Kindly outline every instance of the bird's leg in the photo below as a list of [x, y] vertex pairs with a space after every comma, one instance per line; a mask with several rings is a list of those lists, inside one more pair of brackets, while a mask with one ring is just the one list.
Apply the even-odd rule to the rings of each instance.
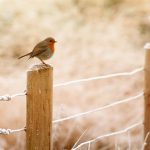
[[40, 58], [39, 58], [42, 63], [47, 66], [47, 64]]

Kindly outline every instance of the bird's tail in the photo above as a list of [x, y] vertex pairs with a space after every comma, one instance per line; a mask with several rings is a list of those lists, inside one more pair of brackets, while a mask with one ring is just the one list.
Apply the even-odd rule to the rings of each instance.
[[32, 52], [31, 52], [29, 53], [28, 53], [24, 55], [19, 57], [18, 59], [20, 59], [26, 56], [31, 55]]

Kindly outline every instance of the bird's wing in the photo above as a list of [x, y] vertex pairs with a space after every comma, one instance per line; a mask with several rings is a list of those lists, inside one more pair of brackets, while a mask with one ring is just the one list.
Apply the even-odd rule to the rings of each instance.
[[44, 52], [48, 49], [48, 44], [45, 42], [41, 42], [35, 46], [32, 52], [31, 57], [34, 57]]

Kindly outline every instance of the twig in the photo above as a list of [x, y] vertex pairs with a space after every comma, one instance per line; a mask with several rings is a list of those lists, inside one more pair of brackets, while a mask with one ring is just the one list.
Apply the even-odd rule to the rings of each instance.
[[75, 148], [78, 143], [85, 134], [87, 132], [88, 128], [87, 128], [81, 135], [74, 145], [73, 145], [72, 149]]
[[144, 150], [144, 149], [147, 144], [147, 140], [150, 134], [150, 133], [149, 131], [146, 135], [145, 139], [144, 140], [144, 144], [143, 142], [142, 149], [140, 150]]

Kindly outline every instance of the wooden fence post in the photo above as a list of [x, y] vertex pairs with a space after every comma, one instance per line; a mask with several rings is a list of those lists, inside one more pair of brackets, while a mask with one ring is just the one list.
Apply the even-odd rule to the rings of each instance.
[[26, 131], [26, 146], [27, 150], [52, 150], [52, 107], [53, 79], [53, 75], [52, 77], [53, 72], [53, 68], [50, 66], [37, 65], [27, 72], [27, 102]]
[[[150, 44], [146, 44], [144, 47], [146, 52], [145, 53], [145, 84], [144, 99], [144, 110], [145, 108], [144, 113], [144, 140], [145, 138], [148, 133], [149, 131], [150, 133]], [[147, 139], [147, 144], [145, 146], [144, 150], [150, 150], [150, 135]]]

